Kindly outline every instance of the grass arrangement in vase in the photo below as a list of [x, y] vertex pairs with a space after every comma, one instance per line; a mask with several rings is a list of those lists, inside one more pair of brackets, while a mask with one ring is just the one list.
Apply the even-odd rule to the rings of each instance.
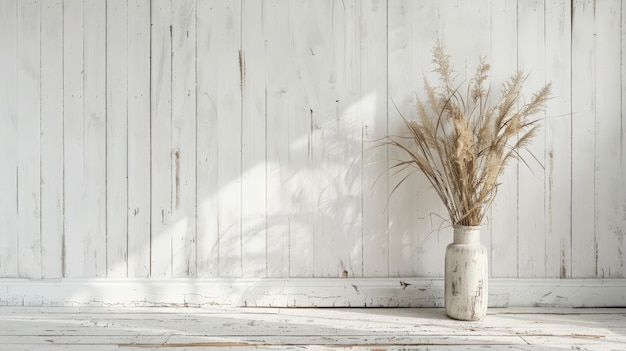
[[[480, 243], [479, 229], [496, 195], [499, 184], [498, 179], [512, 159], [527, 164], [522, 154], [531, 143], [538, 130], [540, 119], [531, 118], [542, 111], [551, 94], [551, 84], [546, 85], [534, 93], [529, 101], [525, 102], [522, 90], [527, 76], [521, 71], [516, 72], [503, 84], [500, 98], [494, 103], [490, 104], [491, 87], [487, 86], [490, 67], [484, 58], [480, 57], [474, 77], [462, 84], [455, 83], [455, 72], [443, 46], [439, 42], [432, 51], [435, 70], [439, 77], [440, 85], [434, 86], [424, 78], [425, 99], [417, 102], [417, 120], [410, 120], [400, 114], [408, 132], [408, 137], [388, 136], [383, 144], [397, 148], [405, 157], [389, 169], [396, 173], [412, 170], [392, 188], [391, 195], [415, 172], [422, 172], [429, 181], [445, 206], [454, 229], [454, 242], [446, 249], [446, 309], [450, 317], [463, 320], [481, 320], [487, 312], [487, 250]], [[465, 264], [469, 261], [475, 261], [482, 256], [472, 268]]]

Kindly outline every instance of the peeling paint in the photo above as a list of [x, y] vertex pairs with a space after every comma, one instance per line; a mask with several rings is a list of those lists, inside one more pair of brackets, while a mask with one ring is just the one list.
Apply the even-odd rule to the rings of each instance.
[[566, 257], [565, 247], [562, 247], [561, 250], [561, 257], [560, 278], [562, 279], [567, 278], [567, 274], [565, 257]]
[[180, 205], [180, 151], [179, 149], [175, 149], [174, 153], [175, 163], [175, 208], [178, 209]]
[[245, 86], [245, 59], [244, 54], [242, 50], [239, 50], [239, 54], [238, 58], [239, 60], [240, 80], [240, 86], [242, 90], [242, 92]]

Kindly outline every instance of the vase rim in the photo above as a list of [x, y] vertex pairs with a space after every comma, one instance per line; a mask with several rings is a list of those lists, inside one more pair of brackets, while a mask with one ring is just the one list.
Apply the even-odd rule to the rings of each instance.
[[482, 225], [478, 226], [474, 226], [458, 225], [453, 225], [453, 229], [459, 229], [472, 230], [481, 229], [482, 227]]

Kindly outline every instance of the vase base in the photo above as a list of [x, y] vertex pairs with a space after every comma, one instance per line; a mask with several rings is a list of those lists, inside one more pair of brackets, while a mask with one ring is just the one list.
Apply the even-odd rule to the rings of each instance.
[[452, 313], [449, 313], [446, 311], [447, 316], [452, 319], [460, 321], [463, 321], [474, 322], [483, 320], [486, 316], [486, 312], [485, 314], [471, 315], [460, 315]]

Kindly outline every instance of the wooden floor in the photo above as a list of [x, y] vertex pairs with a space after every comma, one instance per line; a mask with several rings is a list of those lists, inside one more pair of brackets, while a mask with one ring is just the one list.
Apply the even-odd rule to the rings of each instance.
[[177, 350], [302, 350], [567, 350], [626, 350], [626, 309], [557, 309], [535, 308], [513, 309], [491, 309], [487, 318], [481, 322], [461, 322], [448, 319], [443, 309], [356, 309], [202, 308], [25, 308], [1, 307], [0, 312], [0, 350]]

